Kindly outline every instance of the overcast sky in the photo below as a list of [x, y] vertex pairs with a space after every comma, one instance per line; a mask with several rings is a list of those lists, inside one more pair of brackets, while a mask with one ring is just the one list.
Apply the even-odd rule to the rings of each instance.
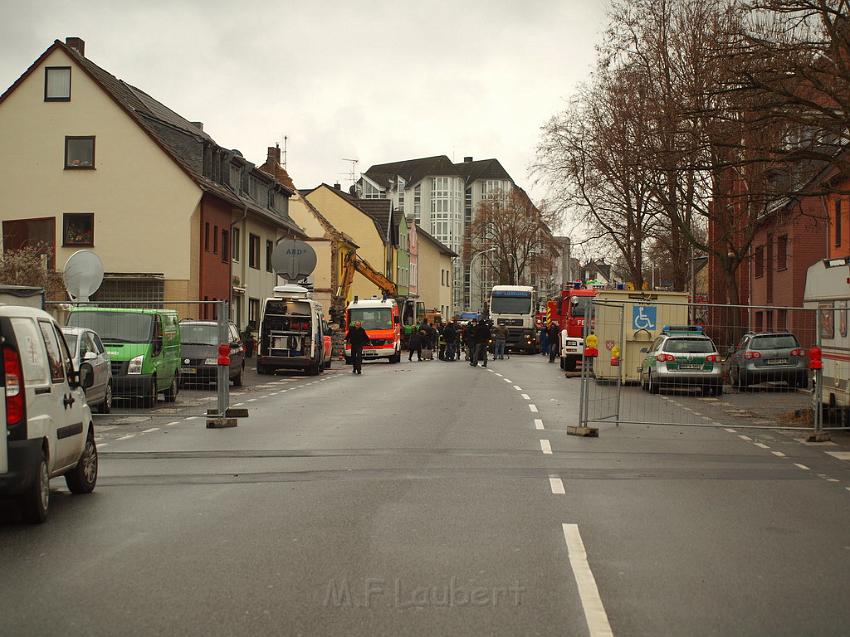
[[360, 171], [373, 164], [444, 153], [459, 162], [465, 156], [498, 158], [516, 181], [540, 198], [544, 190], [533, 186], [529, 171], [541, 125], [562, 106], [577, 83], [587, 78], [605, 19], [604, 0], [325, 1], [151, 0], [130, 3], [123, 0], [0, 0], [0, 85], [4, 91], [54, 40], [75, 34], [86, 41], [86, 56], [109, 72], [142, 89], [188, 119], [203, 121], [207, 132], [223, 146], [239, 149], [248, 159], [261, 164], [268, 147], [288, 136], [288, 169], [298, 187], [312, 187], [321, 182], [350, 184], [345, 158], [358, 158]]

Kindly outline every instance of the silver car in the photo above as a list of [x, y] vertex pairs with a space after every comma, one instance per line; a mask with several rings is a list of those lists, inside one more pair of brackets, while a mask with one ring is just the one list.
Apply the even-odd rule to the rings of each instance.
[[91, 329], [76, 327], [62, 327], [62, 332], [70, 351], [75, 370], [79, 371], [82, 361], [90, 364], [93, 370], [93, 380], [91, 386], [85, 390], [86, 400], [92, 409], [105, 414], [111, 412], [113, 387], [111, 365], [109, 357], [98, 335]]
[[730, 384], [739, 389], [744, 389], [750, 385], [766, 382], [786, 382], [789, 388], [806, 388], [809, 384], [808, 360], [805, 351], [794, 334], [787, 332], [772, 332], [768, 333], [746, 333], [741, 341], [729, 355], [725, 362], [726, 373], [730, 379]]

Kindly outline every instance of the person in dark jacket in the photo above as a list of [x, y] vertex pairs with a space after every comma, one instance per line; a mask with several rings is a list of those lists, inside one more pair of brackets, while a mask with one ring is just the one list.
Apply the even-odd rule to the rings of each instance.
[[549, 325], [547, 337], [548, 337], [549, 349], [549, 362], [553, 363], [555, 359], [556, 355], [558, 355], [560, 351], [560, 327], [555, 321], [551, 321]]
[[351, 356], [353, 367], [352, 373], [362, 374], [363, 347], [371, 342], [363, 326], [361, 321], [355, 321], [354, 325], [350, 327], [346, 336], [346, 340], [351, 346]]
[[443, 337], [446, 347], [445, 356], [445, 360], [454, 362], [456, 354], [456, 348], [458, 337], [457, 325], [456, 321], [453, 320], [446, 325], [443, 331]]
[[539, 339], [541, 351], [541, 354], [545, 356], [549, 353], [548, 331], [545, 325], [541, 324], [539, 327]]
[[471, 363], [473, 359], [475, 340], [474, 336], [477, 325], [477, 319], [473, 319], [467, 323], [463, 331], [463, 340], [466, 350], [466, 360]]
[[474, 346], [473, 357], [471, 362], [471, 366], [477, 366], [478, 362], [482, 362], [483, 367], [487, 367], [487, 351], [491, 334], [490, 325], [486, 320], [479, 321], [474, 331]]
[[409, 361], [412, 361], [413, 354], [416, 353], [417, 357], [417, 361], [422, 361], [423, 333], [419, 328], [416, 328], [410, 335], [408, 343]]

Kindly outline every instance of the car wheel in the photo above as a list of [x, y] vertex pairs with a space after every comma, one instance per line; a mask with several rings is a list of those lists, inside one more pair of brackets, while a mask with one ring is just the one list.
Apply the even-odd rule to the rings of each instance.
[[258, 363], [256, 367], [256, 371], [258, 375], [267, 375], [269, 372], [267, 367]]
[[808, 375], [804, 374], [800, 374], [796, 379], [792, 386], [803, 389], [807, 389], [809, 385], [809, 380]]
[[107, 385], [104, 401], [99, 406], [98, 412], [102, 414], [108, 414], [111, 412], [112, 402], [112, 395], [113, 391], [111, 381]]
[[92, 432], [88, 437], [82, 454], [76, 466], [64, 475], [68, 489], [75, 494], [86, 494], [91, 493], [94, 489], [96, 484], [98, 473], [98, 456], [95, 442]]
[[157, 393], [156, 377], [152, 375], [149, 385], [147, 389], [147, 395], [143, 397], [142, 401], [142, 407], [147, 408], [151, 408], [156, 404], [158, 391]]
[[648, 374], [647, 386], [648, 384], [648, 390], [650, 394], [660, 394], [660, 388], [657, 383], [653, 383], [653, 379], [650, 371]]
[[577, 360], [575, 356], [570, 356], [565, 359], [565, 370], [572, 372], [576, 370]]
[[174, 375], [173, 375], [171, 383], [169, 387], [164, 393], [164, 397], [166, 402], [174, 403], [176, 400], [179, 389], [179, 376], [176, 371]]
[[647, 385], [644, 378], [643, 370], [641, 370], [639, 376], [639, 381], [641, 390], [646, 391], [647, 391]]
[[47, 519], [49, 503], [49, 476], [46, 456], [43, 451], [32, 483], [23, 494], [19, 495], [19, 504], [25, 522], [34, 524], [42, 523]]
[[719, 385], [714, 388], [713, 395], [716, 396], [721, 396], [723, 393], [723, 385]]

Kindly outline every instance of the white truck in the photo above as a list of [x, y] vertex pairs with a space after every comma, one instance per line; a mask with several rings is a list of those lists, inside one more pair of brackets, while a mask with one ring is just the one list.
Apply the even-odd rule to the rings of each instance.
[[817, 327], [820, 337], [823, 365], [822, 379], [823, 385], [823, 398], [825, 406], [839, 416], [841, 422], [850, 425], [850, 336], [848, 336], [848, 327], [850, 308], [850, 257], [826, 259], [815, 264], [808, 269], [805, 290], [804, 307], [820, 310], [820, 323]]
[[271, 374], [278, 369], [295, 369], [302, 370], [309, 375], [317, 375], [324, 370], [326, 357], [323, 350], [325, 343], [323, 313], [321, 304], [311, 298], [309, 291], [304, 287], [296, 285], [283, 285], [274, 288], [274, 296], [264, 301], [260, 325], [256, 368], [259, 375]]
[[535, 327], [535, 314], [537, 307], [535, 289], [531, 286], [507, 285], [496, 285], [491, 289], [489, 309], [489, 317], [493, 324], [507, 328], [506, 348], [510, 351], [524, 351], [530, 353], [539, 353], [539, 345]]

